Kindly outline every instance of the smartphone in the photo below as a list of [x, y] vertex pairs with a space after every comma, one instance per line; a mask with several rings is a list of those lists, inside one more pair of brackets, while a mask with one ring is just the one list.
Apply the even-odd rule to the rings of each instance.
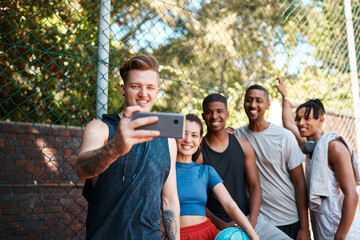
[[132, 120], [143, 117], [156, 116], [160, 119], [157, 123], [146, 125], [138, 128], [136, 129], [152, 130], [156, 130], [160, 131], [160, 137], [165, 138], [180, 138], [178, 139], [184, 138], [185, 120], [185, 116], [181, 114], [175, 113], [168, 113], [148, 112], [134, 112], [132, 115]]

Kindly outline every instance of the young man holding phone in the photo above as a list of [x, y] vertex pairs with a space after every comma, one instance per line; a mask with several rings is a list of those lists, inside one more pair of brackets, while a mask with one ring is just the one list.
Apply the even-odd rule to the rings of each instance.
[[84, 130], [82, 141], [76, 165], [77, 175], [86, 181], [83, 193], [89, 204], [86, 223], [87, 239], [161, 239], [158, 221], [162, 208], [162, 219], [167, 239], [179, 239], [179, 204], [176, 185], [175, 163], [176, 157], [176, 144], [174, 139], [159, 138], [160, 131], [136, 129], [140, 127], [158, 122], [158, 118], [153, 116], [131, 120], [134, 112], [149, 112], [153, 105], [159, 92], [159, 65], [156, 59], [150, 55], [139, 55], [132, 58], [121, 67], [120, 73], [124, 82], [121, 86], [122, 93], [125, 98], [125, 109], [119, 114], [104, 114], [102, 120], [94, 120], [89, 123]]

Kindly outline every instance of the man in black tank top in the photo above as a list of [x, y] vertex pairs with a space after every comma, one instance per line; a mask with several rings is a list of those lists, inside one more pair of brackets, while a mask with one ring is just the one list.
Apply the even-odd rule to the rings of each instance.
[[[262, 199], [261, 189], [258, 172], [255, 160], [255, 153], [250, 143], [245, 139], [227, 133], [225, 127], [226, 121], [229, 115], [227, 108], [227, 101], [224, 96], [217, 94], [211, 94], [204, 99], [203, 104], [203, 112], [202, 116], [207, 126], [207, 133], [203, 139], [201, 152], [196, 162], [200, 164], [207, 164], [214, 167], [224, 181], [225, 186], [234, 200], [245, 215], [247, 215], [250, 222], [261, 239], [290, 239], [276, 227], [266, 222], [259, 214], [260, 207]], [[235, 226], [214, 195], [208, 193], [207, 210], [207, 215], [219, 230], [229, 227]]]
[[102, 120], [92, 120], [86, 127], [83, 133], [81, 146], [76, 164], [76, 170], [79, 177], [86, 180], [83, 196], [88, 200], [88, 213], [86, 221], [86, 239], [155, 239], [161, 240], [160, 229], [158, 221], [161, 217], [167, 239], [180, 239], [179, 229], [180, 209], [176, 183], [175, 161], [176, 155], [176, 144], [174, 139], [158, 138], [160, 131], [137, 130], [138, 127], [154, 123], [159, 120], [154, 117], [149, 117], [131, 120], [132, 113], [139, 111], [149, 112], [156, 101], [156, 97], [160, 91], [159, 86], [159, 65], [156, 59], [151, 55], [139, 54], [128, 61], [120, 68], [120, 74], [124, 82], [121, 86], [122, 94], [125, 98], [125, 108], [121, 114], [104, 114]]

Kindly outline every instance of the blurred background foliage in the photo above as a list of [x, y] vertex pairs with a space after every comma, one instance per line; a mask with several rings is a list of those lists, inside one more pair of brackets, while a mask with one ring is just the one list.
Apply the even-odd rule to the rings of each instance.
[[[277, 76], [286, 79], [290, 98], [296, 102], [315, 97], [324, 100], [325, 106], [340, 114], [352, 113], [352, 99], [343, 1], [289, 0], [229, 0], [225, 1], [205, 0], [112, 0], [110, 31], [109, 96], [109, 112], [120, 112], [123, 106], [123, 100], [120, 90], [121, 79], [119, 75], [119, 67], [131, 57], [139, 53], [149, 53], [155, 55], [161, 65], [162, 90], [153, 111], [177, 112], [201, 114], [201, 100], [209, 93], [220, 92], [228, 98], [231, 115], [229, 124], [237, 126], [247, 123], [242, 107], [245, 88], [255, 83], [264, 85], [269, 91], [272, 98], [280, 98], [275, 89]], [[57, 0], [51, 1], [33, 0], [29, 1], [9, 1], [1, 4], [0, 27], [1, 40], [0, 45], [1, 87], [0, 94], [1, 120], [82, 126], [95, 117], [98, 32], [99, 24], [99, 2], [86, 0]], [[353, 20], [358, 68], [360, 61], [360, 1], [352, 1]]]

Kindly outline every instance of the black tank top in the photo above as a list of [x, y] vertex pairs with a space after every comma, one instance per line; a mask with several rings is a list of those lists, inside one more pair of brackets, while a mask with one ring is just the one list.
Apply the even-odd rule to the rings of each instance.
[[[225, 186], [238, 206], [245, 215], [249, 215], [249, 208], [248, 199], [245, 190], [247, 184], [244, 160], [244, 152], [235, 136], [229, 133], [229, 144], [226, 150], [220, 153], [213, 150], [208, 146], [205, 140], [203, 140], [203, 147], [202, 152], [204, 164], [213, 166], [224, 181]], [[224, 221], [228, 222], [232, 221], [216, 198], [215, 194], [209, 192], [208, 194], [207, 207], [211, 212]]]
[[[155, 138], [148, 142], [134, 145], [129, 153], [120, 157], [114, 162], [100, 175], [94, 188], [92, 186], [90, 179], [85, 182], [84, 193], [88, 201], [88, 213], [86, 221], [86, 230], [87, 234], [86, 239], [124, 239], [128, 240], [147, 239], [161, 239], [158, 221], [160, 219], [161, 197], [161, 191], [170, 171], [170, 156], [168, 143], [168, 139], [164, 138]], [[113, 138], [116, 132], [120, 119], [118, 114], [108, 114], [103, 116], [102, 121], [108, 125], [109, 129], [109, 141]]]

